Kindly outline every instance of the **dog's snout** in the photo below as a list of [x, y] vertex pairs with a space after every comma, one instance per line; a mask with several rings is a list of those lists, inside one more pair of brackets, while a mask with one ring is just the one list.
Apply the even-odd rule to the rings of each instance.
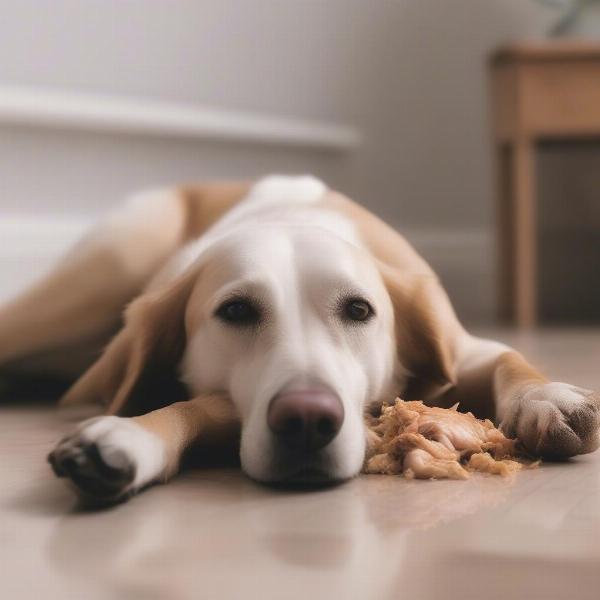
[[269, 407], [267, 419], [269, 427], [282, 443], [302, 451], [314, 451], [324, 447], [333, 440], [341, 428], [344, 418], [344, 410], [342, 402], [337, 395], [330, 391], [312, 390], [303, 391], [299, 390], [280, 393], [274, 397]]

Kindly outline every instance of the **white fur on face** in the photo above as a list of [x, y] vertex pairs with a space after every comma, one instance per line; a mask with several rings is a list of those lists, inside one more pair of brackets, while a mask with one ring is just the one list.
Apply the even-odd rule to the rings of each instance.
[[[321, 465], [330, 477], [340, 479], [354, 476], [360, 469], [364, 456], [364, 437], [363, 410], [367, 402], [379, 399], [389, 391], [394, 368], [393, 314], [391, 302], [378, 272], [367, 253], [323, 228], [315, 227], [313, 223], [289, 219], [238, 229], [218, 241], [201, 257], [204, 267], [198, 291], [191, 300], [203, 304], [191, 308], [200, 310], [201, 318], [189, 342], [183, 363], [184, 378], [194, 392], [224, 390], [230, 394], [242, 419], [241, 465], [250, 476], [262, 480], [275, 480], [286, 476], [286, 465], [278, 464], [273, 439], [267, 425], [267, 409], [272, 398], [286, 385], [303, 380], [318, 380], [336, 392], [344, 405], [345, 419], [340, 432], [320, 454]], [[263, 319], [257, 327], [236, 327], [221, 321], [213, 314], [223, 301], [234, 296], [251, 297], [261, 308]], [[366, 323], [346, 322], [340, 315], [340, 300], [351, 297], [366, 298], [374, 308], [375, 316]]]

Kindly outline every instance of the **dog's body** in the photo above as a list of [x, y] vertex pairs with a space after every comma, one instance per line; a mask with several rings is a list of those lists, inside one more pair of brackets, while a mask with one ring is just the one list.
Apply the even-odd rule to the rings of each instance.
[[344, 480], [359, 472], [365, 453], [364, 411], [398, 395], [446, 406], [456, 403], [480, 416], [495, 416], [508, 435], [517, 435], [530, 451], [549, 457], [567, 457], [597, 449], [600, 405], [599, 395], [566, 384], [549, 382], [516, 352], [496, 342], [473, 338], [463, 329], [433, 271], [400, 235], [362, 208], [311, 177], [269, 177], [255, 184], [208, 185], [141, 194], [109, 217], [73, 250], [48, 277], [0, 310], [0, 367], [80, 373], [88, 356], [100, 355], [65, 396], [63, 403], [104, 402], [109, 415], [86, 422], [59, 444], [50, 457], [57, 474], [69, 477], [84, 494], [113, 501], [177, 472], [183, 452], [197, 443], [235, 442], [241, 429], [241, 465], [250, 476], [263, 481]]

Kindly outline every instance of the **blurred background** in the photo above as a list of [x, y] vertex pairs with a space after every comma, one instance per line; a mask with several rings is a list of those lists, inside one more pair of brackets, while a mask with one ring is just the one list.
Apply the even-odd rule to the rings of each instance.
[[[505, 0], [43, 0], [0, 0], [0, 299], [11, 294], [44, 269], [96, 218], [136, 189], [194, 180], [254, 178], [271, 172], [312, 173], [366, 205], [404, 233], [438, 270], [462, 318], [471, 323], [493, 323], [497, 316], [496, 201], [491, 121], [488, 59], [493, 50], [515, 39], [543, 39], [564, 14], [566, 3]], [[542, 147], [537, 165], [542, 199], [549, 206], [580, 202], [588, 229], [592, 213], [592, 236], [580, 252], [598, 257], [600, 221], [597, 198], [600, 149], [588, 141], [584, 144], [554, 143]], [[578, 316], [579, 304], [563, 309], [559, 303], [550, 317]], [[590, 296], [589, 276], [577, 297]], [[597, 320], [600, 300], [585, 315]]]

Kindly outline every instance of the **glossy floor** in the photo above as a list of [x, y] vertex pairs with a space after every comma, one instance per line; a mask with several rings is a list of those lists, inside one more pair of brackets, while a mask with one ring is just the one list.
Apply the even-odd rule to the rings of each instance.
[[[126, 504], [99, 513], [79, 510], [69, 490], [53, 477], [43, 458], [58, 436], [72, 425], [66, 415], [46, 407], [12, 405], [0, 407], [0, 587], [3, 598], [83, 599], [126, 598], [182, 599], [187, 598], [324, 598], [353, 599], [374, 598], [455, 599], [486, 598], [596, 599], [600, 597], [600, 453], [579, 458], [567, 464], [551, 464], [520, 474], [512, 483], [499, 478], [474, 477], [466, 482], [410, 482], [386, 476], [364, 476], [337, 488], [310, 492], [272, 490], [254, 484], [234, 470], [190, 471], [167, 486], [154, 487]], [[600, 331], [569, 330], [522, 335], [497, 334], [545, 365], [552, 378], [600, 388]]]

